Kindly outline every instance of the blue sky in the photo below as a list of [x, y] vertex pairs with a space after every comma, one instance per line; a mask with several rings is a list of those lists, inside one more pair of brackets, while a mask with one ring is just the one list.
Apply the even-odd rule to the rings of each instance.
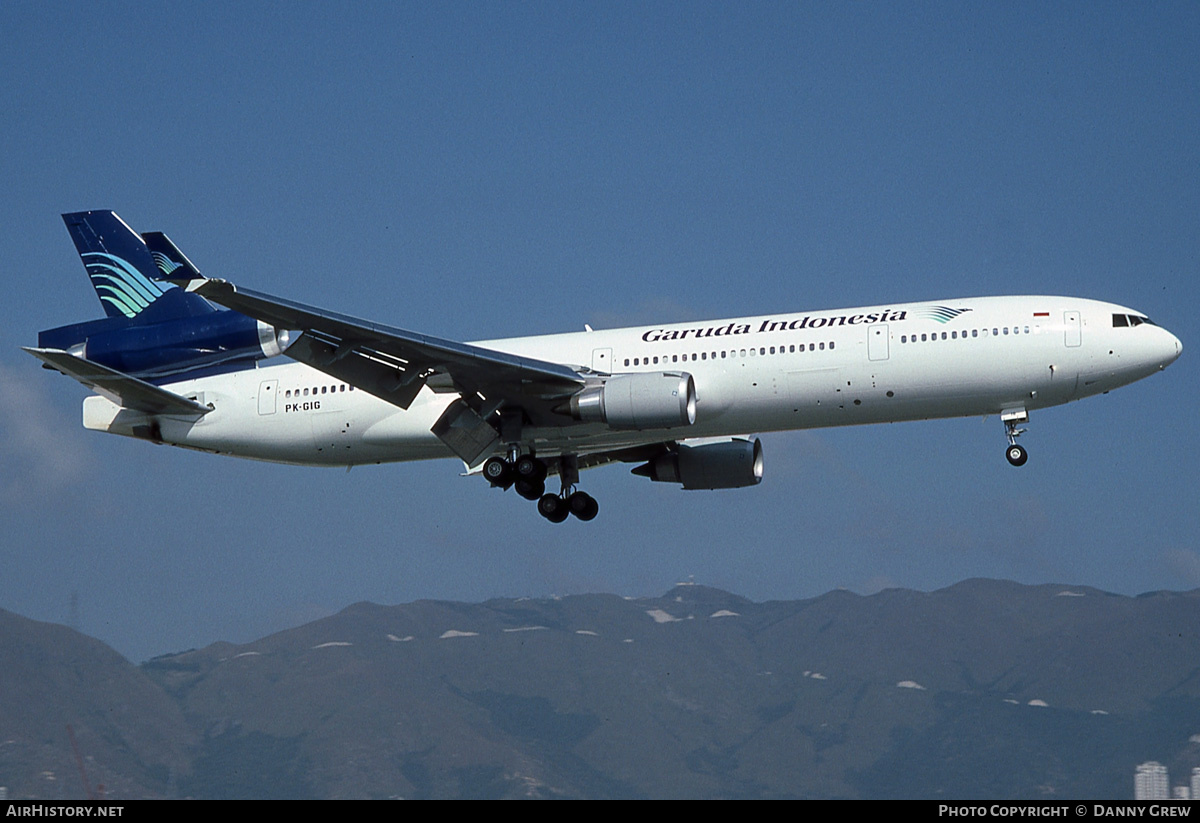
[[[783, 3], [498, 3], [0, 4], [0, 214], [9, 230], [0, 256], [0, 523], [0, 608], [64, 623], [76, 592], [80, 627], [135, 660], [220, 640], [245, 641], [366, 599], [382, 603], [605, 591], [652, 596], [689, 577], [759, 600], [810, 597], [839, 586], [866, 594], [892, 585], [928, 590], [977, 576], [1089, 585], [1124, 593], [1200, 587], [1200, 513], [1195, 494], [1200, 206], [1200, 7], [1193, 3]], [[42, 329], [101, 315], [59, 213], [112, 207], [137, 229], [166, 231], [206, 273], [280, 295], [436, 335], [460, 339], [991, 294], [1071, 294], [1122, 303], [1146, 312], [1183, 339], [1185, 355], [1166, 372], [1114, 394], [1035, 414], [1023, 441], [1032, 458], [1019, 472], [1004, 462], [1001, 422], [972, 419], [766, 435], [766, 480], [753, 490], [685, 492], [605, 467], [583, 478], [602, 506], [596, 522], [548, 525], [522, 500], [461, 477], [454, 461], [324, 471], [221, 459], [82, 431], [81, 388], [19, 352]]]

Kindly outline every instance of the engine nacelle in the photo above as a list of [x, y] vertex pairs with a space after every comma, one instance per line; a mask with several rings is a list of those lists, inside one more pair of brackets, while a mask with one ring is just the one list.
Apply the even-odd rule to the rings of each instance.
[[601, 385], [587, 388], [573, 396], [563, 409], [576, 419], [589, 422], [603, 422], [613, 428], [638, 430], [675, 427], [694, 424], [696, 417], [696, 395], [694, 381], [690, 374], [679, 372], [621, 374], [610, 377]]
[[261, 321], [256, 321], [258, 333], [260, 350], [265, 358], [271, 358], [282, 354], [299, 335], [295, 332], [285, 329], [278, 329]]
[[[132, 322], [123, 318], [109, 318], [39, 332], [39, 346], [61, 348], [92, 361], [137, 376], [162, 376], [186, 370], [240, 360], [253, 360], [279, 356], [297, 336], [293, 332], [282, 330], [236, 312], [213, 311], [205, 313], [172, 318], [159, 322]], [[179, 290], [168, 290], [168, 296]]]
[[632, 473], [649, 477], [652, 481], [681, 483], [684, 489], [721, 489], [747, 487], [760, 484], [763, 473], [763, 455], [760, 440], [754, 437], [752, 440], [739, 439], [693, 446], [679, 445], [678, 451], [661, 454], [645, 464], [634, 469]]

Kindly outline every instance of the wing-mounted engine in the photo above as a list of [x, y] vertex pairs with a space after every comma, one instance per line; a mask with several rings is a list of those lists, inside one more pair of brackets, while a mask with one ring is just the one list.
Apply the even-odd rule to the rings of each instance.
[[697, 401], [694, 380], [690, 374], [682, 372], [660, 372], [656, 373], [620, 374], [606, 378], [602, 383], [584, 388], [555, 410], [581, 421], [605, 423], [613, 429], [639, 430], [678, 427], [695, 423]]
[[699, 445], [679, 445], [676, 450], [658, 455], [645, 464], [632, 470], [634, 474], [649, 477], [652, 481], [681, 483], [684, 489], [699, 489], [708, 490], [746, 487], [756, 485], [761, 481], [763, 473], [763, 454], [759, 438], [745, 439], [738, 438], [717, 442], [710, 442]]

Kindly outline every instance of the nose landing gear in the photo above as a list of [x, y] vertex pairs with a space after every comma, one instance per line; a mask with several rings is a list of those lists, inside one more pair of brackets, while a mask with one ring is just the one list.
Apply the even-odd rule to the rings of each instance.
[[1011, 465], [1018, 467], [1023, 465], [1027, 462], [1028, 456], [1027, 450], [1023, 447], [1014, 443], [1009, 446], [1006, 451], [1006, 458]]
[[1028, 461], [1028, 454], [1025, 448], [1017, 444], [1016, 439], [1027, 429], [1019, 428], [1019, 424], [1028, 422], [1028, 413], [1024, 408], [1004, 410], [1001, 414], [1001, 419], [1005, 426], [1006, 434], [1009, 444], [1006, 450], [1006, 457], [1009, 463], [1015, 467], [1023, 466]]

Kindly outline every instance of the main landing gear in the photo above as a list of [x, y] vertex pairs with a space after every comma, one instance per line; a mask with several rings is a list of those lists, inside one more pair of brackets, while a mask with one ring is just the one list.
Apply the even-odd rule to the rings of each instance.
[[1017, 444], [1016, 439], [1027, 430], [1023, 428], [1019, 428], [1019, 424], [1028, 422], [1028, 414], [1024, 408], [1002, 411], [1001, 418], [1006, 430], [1006, 434], [1009, 444], [1006, 450], [1006, 457], [1009, 463], [1015, 467], [1023, 466], [1028, 461], [1028, 454], [1025, 448]]
[[495, 457], [489, 458], [482, 467], [482, 473], [491, 485], [506, 489], [513, 485], [519, 495], [527, 500], [536, 501], [538, 512], [549, 521], [561, 524], [569, 515], [573, 515], [582, 521], [590, 521], [596, 517], [599, 507], [597, 501], [586, 493], [575, 488], [578, 478], [578, 461], [574, 455], [565, 455], [560, 458], [561, 491], [557, 494], [546, 492], [546, 480], [548, 468], [545, 462], [531, 454], [519, 455], [514, 447], [506, 459]]

